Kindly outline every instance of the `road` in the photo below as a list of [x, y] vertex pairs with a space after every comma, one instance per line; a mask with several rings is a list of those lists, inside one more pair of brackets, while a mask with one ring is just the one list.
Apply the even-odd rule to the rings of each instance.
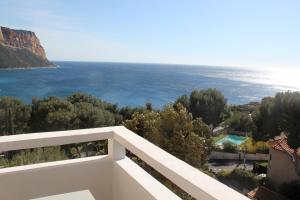
[[[234, 170], [236, 168], [244, 168], [244, 166], [243, 161], [239, 161], [225, 160], [212, 160], [207, 163], [209, 168], [214, 172], [216, 173], [222, 171], [220, 170], [230, 171]], [[247, 162], [246, 163], [246, 169], [248, 170], [252, 170], [253, 168], [253, 162], [251, 161]]]

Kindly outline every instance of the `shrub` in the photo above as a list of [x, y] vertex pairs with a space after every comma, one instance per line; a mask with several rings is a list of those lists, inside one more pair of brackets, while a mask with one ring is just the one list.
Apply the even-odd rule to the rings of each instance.
[[258, 183], [258, 179], [254, 176], [256, 175], [254, 174], [249, 171], [248, 171], [241, 169], [236, 169], [231, 172], [221, 171], [216, 175], [217, 179], [223, 183], [234, 186], [236, 188], [240, 191], [241, 191], [245, 188], [248, 188], [246, 189], [250, 190], [254, 188], [257, 187]]
[[216, 175], [217, 179], [221, 180], [222, 179], [229, 175], [230, 173], [228, 171], [223, 170], [219, 171]]
[[254, 174], [248, 171], [246, 171], [242, 169], [235, 169], [231, 174], [232, 177], [240, 182], [246, 184], [244, 185], [249, 185], [250, 187], [254, 187], [256, 186], [258, 181], [256, 180], [258, 179], [256, 179]]
[[256, 149], [256, 153], [260, 153], [267, 154], [269, 153], [269, 148], [265, 145], [261, 146], [258, 146]]
[[232, 153], [236, 153], [237, 151], [237, 146], [234, 144], [230, 142], [224, 142], [223, 144], [223, 148], [224, 152]]
[[252, 139], [253, 138], [248, 138], [246, 142], [241, 146], [243, 150], [245, 148], [246, 148], [246, 152], [249, 153], [269, 153], [269, 147], [267, 143], [262, 141], [257, 141], [257, 142]]

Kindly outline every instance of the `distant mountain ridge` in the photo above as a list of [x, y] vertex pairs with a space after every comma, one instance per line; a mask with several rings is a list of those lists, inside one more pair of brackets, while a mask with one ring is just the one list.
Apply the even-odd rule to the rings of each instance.
[[34, 32], [25, 30], [16, 30], [5, 27], [0, 27], [0, 68], [18, 68], [35, 67], [56, 66], [48, 60], [44, 49], [41, 45], [39, 40]]

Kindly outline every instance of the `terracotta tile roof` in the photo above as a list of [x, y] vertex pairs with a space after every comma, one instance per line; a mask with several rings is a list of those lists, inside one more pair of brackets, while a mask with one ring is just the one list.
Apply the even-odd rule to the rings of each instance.
[[247, 194], [248, 197], [254, 200], [288, 200], [287, 198], [267, 188], [263, 186], [259, 187], [258, 187], [251, 191]]
[[[292, 154], [294, 153], [294, 149], [290, 148], [287, 142], [287, 137], [285, 136], [279, 136], [281, 137], [276, 137], [275, 140], [270, 141], [269, 143], [271, 148], [272, 148], [276, 150], [287, 152], [288, 154]], [[300, 148], [297, 149], [297, 154], [300, 159]]]

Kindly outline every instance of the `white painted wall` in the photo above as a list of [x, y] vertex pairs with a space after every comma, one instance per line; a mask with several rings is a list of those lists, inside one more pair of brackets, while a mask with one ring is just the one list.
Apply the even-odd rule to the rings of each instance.
[[84, 190], [88, 190], [92, 193], [96, 200], [125, 200], [140, 199], [147, 200], [160, 199], [177, 200], [181, 199], [173, 193], [132, 161], [128, 157], [118, 161], [112, 161], [108, 155], [64, 161], [61, 161], [2, 169], [0, 173], [0, 200], [25, 200], [42, 197]]
[[5, 151], [67, 144], [107, 139], [109, 140], [108, 147], [109, 151], [108, 155], [104, 156], [63, 161], [54, 162], [25, 166], [2, 169], [0, 169], [0, 200], [21, 200], [62, 193], [88, 189], [90, 190], [97, 200], [102, 199], [108, 200], [125, 199], [178, 199], [178, 197], [171, 193], [166, 187], [159, 183], [142, 169], [125, 157], [125, 148], [130, 151], [182, 189], [197, 199], [210, 200], [249, 200], [248, 198], [214, 179], [188, 164], [156, 146], [148, 141], [122, 126], [111, 127], [66, 131], [28, 134], [0, 137], [0, 151]]
[[163, 185], [155, 179], [149, 174], [128, 158], [127, 158], [114, 162], [113, 171], [113, 200], [117, 200], [124, 199], [132, 200], [136, 199], [139, 200], [152, 200], [156, 199], [163, 200], [179, 200], [180, 198], [176, 196], [176, 195]]
[[[213, 159], [230, 160], [239, 160], [239, 158], [242, 160], [244, 156], [244, 154], [240, 152], [241, 153], [234, 153], [220, 152], [214, 151], [210, 153], [209, 159]], [[269, 154], [265, 154], [257, 153], [255, 154], [246, 154], [246, 158], [247, 160], [258, 161], [268, 161], [269, 159]], [[240, 157], [239, 156], [240, 154]]]
[[1, 169], [0, 172], [0, 199], [3, 200], [29, 200], [28, 199], [77, 191], [89, 189], [96, 199], [105, 200], [112, 199], [111, 193], [112, 187], [112, 183], [111, 179], [112, 175], [112, 163], [108, 156], [99, 156], [101, 157], [96, 157], [77, 159], [73, 160], [61, 161], [39, 164]]

